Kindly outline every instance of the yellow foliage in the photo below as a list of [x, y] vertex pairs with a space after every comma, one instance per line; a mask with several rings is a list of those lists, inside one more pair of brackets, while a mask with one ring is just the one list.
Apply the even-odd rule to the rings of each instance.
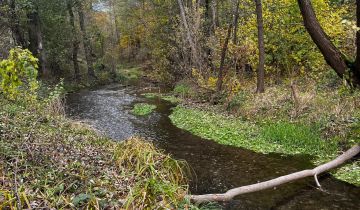
[[192, 76], [196, 79], [199, 86], [203, 88], [214, 90], [216, 89], [217, 80], [219, 80], [215, 77], [210, 76], [208, 79], [205, 79], [197, 69], [193, 68], [192, 71]]

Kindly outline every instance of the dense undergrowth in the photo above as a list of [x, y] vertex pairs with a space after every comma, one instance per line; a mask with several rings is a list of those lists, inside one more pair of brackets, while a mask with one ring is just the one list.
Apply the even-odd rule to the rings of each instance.
[[140, 209], [173, 208], [187, 203], [182, 200], [187, 192], [186, 178], [183, 172], [187, 164], [175, 160], [159, 151], [150, 143], [138, 138], [133, 138], [121, 143], [110, 140], [95, 133], [89, 126], [66, 119], [63, 115], [60, 100], [46, 100], [29, 102], [11, 101], [1, 97], [0, 134], [0, 209], [36, 209], [40, 208], [53, 209], [94, 209], [115, 208]]
[[[223, 144], [247, 148], [257, 152], [266, 153], [301, 154], [312, 155], [314, 164], [320, 164], [333, 158], [356, 143], [360, 143], [360, 103], [359, 91], [352, 91], [341, 86], [325, 87], [310, 81], [306, 81], [296, 87], [298, 101], [295, 103], [290, 85], [276, 85], [269, 87], [265, 94], [254, 94], [251, 85], [245, 86], [235, 94], [225, 96], [216, 106], [208, 103], [202, 103], [200, 95], [195, 95], [173, 91], [173, 94], [184, 99], [182, 104], [175, 108], [170, 118], [175, 125], [207, 139], [211, 139]], [[360, 186], [360, 161], [355, 161], [333, 172], [336, 177], [347, 182]], [[187, 89], [193, 93], [200, 94], [193, 88]]]

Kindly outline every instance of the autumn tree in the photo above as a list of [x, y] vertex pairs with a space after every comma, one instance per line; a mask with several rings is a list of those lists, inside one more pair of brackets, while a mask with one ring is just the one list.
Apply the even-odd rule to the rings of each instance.
[[[356, 43], [357, 47], [356, 56], [355, 62], [349, 61], [331, 41], [326, 33], [325, 33], [318, 20], [315, 13], [310, 0], [298, 0], [298, 4], [300, 8], [302, 16], [303, 16], [304, 24], [312, 39], [320, 50], [326, 61], [335, 71], [340, 78], [344, 78], [350, 83], [355, 86], [360, 86], [360, 33], [358, 29], [357, 32]], [[356, 1], [356, 6], [357, 27], [360, 27], [360, 1]]]

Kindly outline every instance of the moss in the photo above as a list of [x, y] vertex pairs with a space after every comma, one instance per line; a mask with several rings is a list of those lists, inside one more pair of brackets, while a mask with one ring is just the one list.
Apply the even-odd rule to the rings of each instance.
[[156, 106], [154, 105], [143, 103], [137, 103], [139, 104], [135, 104], [133, 110], [132, 108], [132, 113], [136, 115], [143, 116], [148, 115], [153, 112], [156, 108]]

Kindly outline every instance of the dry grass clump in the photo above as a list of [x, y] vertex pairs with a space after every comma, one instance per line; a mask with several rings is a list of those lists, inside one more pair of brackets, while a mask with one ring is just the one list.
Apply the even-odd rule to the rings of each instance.
[[124, 173], [130, 173], [134, 174], [136, 183], [130, 192], [126, 200], [126, 208], [155, 209], [160, 207], [164, 209], [172, 209], [179, 205], [184, 198], [187, 192], [187, 181], [183, 172], [187, 167], [185, 162], [177, 161], [155, 148], [153, 144], [144, 141], [138, 138], [132, 138], [119, 145], [115, 148], [114, 155], [114, 159], [119, 169]]

